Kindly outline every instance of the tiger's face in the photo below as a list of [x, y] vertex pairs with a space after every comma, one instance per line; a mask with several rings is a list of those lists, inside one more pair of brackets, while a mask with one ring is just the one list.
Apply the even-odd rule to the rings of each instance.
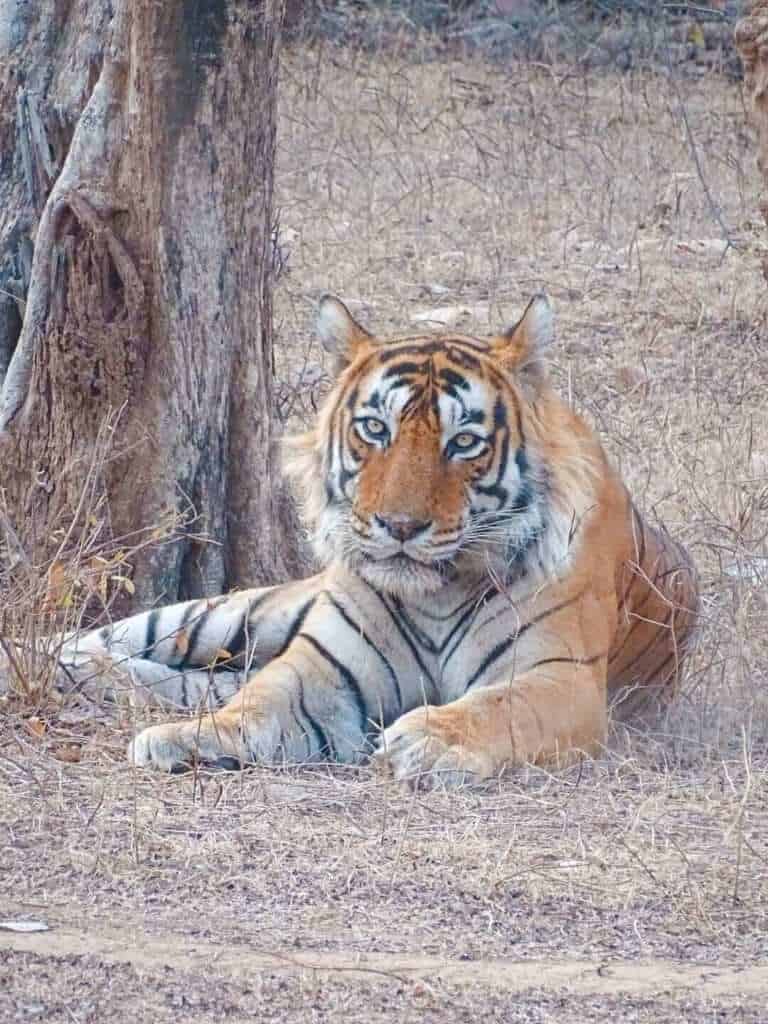
[[323, 559], [339, 558], [378, 589], [402, 596], [432, 592], [462, 571], [505, 573], [542, 529], [542, 478], [525, 438], [523, 406], [541, 368], [537, 353], [551, 332], [551, 315], [545, 298], [534, 299], [518, 326], [490, 341], [456, 335], [410, 337], [381, 342], [369, 336], [337, 299], [326, 297], [320, 307], [320, 336], [347, 364], [322, 412], [314, 446], [325, 490], [316, 505], [316, 541]]

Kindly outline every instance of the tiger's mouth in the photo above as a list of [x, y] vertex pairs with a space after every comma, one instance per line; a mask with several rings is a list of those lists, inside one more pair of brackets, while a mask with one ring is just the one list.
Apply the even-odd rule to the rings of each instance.
[[409, 552], [405, 548], [398, 551], [378, 553], [363, 549], [361, 553], [364, 560], [381, 565], [387, 564], [391, 567], [413, 565], [429, 567], [435, 567], [446, 562], [446, 559]]
[[449, 559], [420, 560], [403, 551], [377, 557], [373, 554], [361, 551], [356, 569], [360, 576], [373, 586], [381, 590], [403, 597], [435, 592], [455, 576], [456, 571]]

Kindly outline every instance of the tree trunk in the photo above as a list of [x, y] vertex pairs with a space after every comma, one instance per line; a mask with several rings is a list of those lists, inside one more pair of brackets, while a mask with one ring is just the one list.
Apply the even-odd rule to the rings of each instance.
[[[135, 603], [144, 606], [283, 577], [295, 569], [295, 552], [275, 465], [271, 317], [271, 228], [278, 50], [283, 4], [226, 0], [37, 0], [34, 5], [0, 0], [0, 488], [20, 530], [30, 518], [47, 529], [76, 521], [86, 478], [108, 499], [103, 506], [113, 537], [136, 537], [193, 507], [197, 516], [177, 545], [148, 545], [133, 556]], [[108, 436], [110, 455], [94, 468], [94, 453]]]
[[[758, 163], [765, 185], [759, 204], [761, 212], [768, 226], [768, 0], [753, 0], [745, 14], [736, 27], [736, 42], [743, 62], [745, 75], [745, 90], [750, 99], [754, 112], [754, 121], [758, 134]], [[763, 274], [768, 282], [768, 258], [763, 261]]]

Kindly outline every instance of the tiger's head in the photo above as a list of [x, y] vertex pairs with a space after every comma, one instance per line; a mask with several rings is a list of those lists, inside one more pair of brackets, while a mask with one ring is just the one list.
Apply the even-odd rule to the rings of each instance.
[[452, 333], [377, 339], [359, 324], [339, 299], [325, 295], [319, 305], [318, 329], [325, 348], [335, 355], [339, 379], [321, 409], [314, 431], [287, 440], [286, 468], [303, 490], [305, 515], [313, 534], [316, 551], [324, 564], [336, 558], [380, 590], [406, 597], [432, 592], [460, 574], [494, 573], [505, 580], [522, 564], [547, 528], [548, 470], [530, 436], [537, 433], [537, 402], [547, 391], [544, 353], [552, 338], [552, 314], [546, 297], [535, 296], [516, 325], [488, 340]]

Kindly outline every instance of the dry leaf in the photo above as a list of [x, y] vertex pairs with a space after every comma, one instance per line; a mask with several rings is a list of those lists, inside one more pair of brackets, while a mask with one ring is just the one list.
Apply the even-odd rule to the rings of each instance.
[[37, 739], [41, 739], [44, 735], [48, 724], [38, 717], [34, 716], [27, 719], [24, 723], [26, 731], [32, 736]]
[[53, 757], [58, 760], [67, 763], [79, 763], [81, 759], [81, 748], [78, 744], [70, 743], [56, 747], [52, 752]]
[[224, 648], [220, 648], [215, 652], [214, 659], [215, 662], [223, 661], [227, 661], [231, 660], [234, 656], [231, 652]]
[[114, 582], [131, 596], [135, 593], [135, 586], [132, 580], [122, 575], [112, 575], [110, 579]]
[[697, 256], [721, 259], [725, 256], [729, 249], [729, 242], [720, 238], [716, 239], [709, 239], [697, 239], [681, 240], [675, 243], [675, 248], [678, 253], [689, 254]]
[[63, 561], [57, 559], [51, 565], [47, 573], [46, 592], [43, 604], [46, 611], [64, 605], [69, 595], [70, 583], [68, 579], [66, 567]]
[[703, 30], [698, 23], [695, 22], [689, 27], [688, 36], [689, 41], [695, 46], [702, 49], [706, 49], [706, 42]]
[[186, 630], [182, 628], [177, 632], [175, 639], [175, 648], [178, 655], [183, 656], [187, 654], [189, 647], [189, 636]]

